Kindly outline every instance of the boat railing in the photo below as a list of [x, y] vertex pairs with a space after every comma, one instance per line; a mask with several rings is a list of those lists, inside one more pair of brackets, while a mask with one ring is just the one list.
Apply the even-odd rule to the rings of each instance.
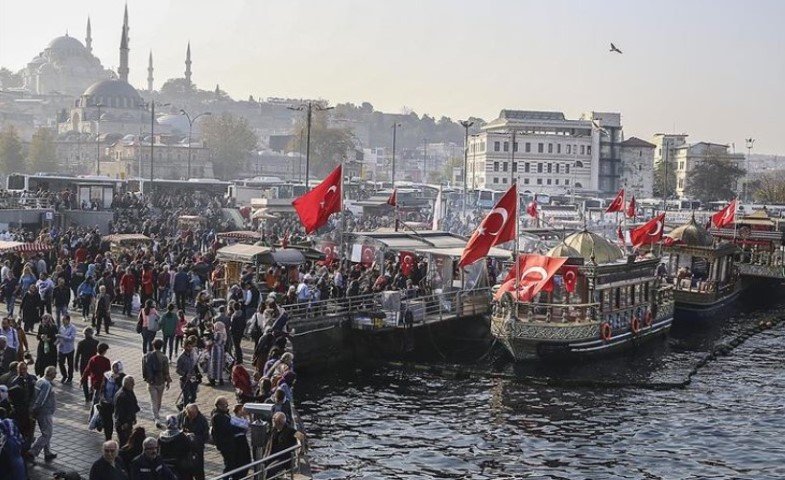
[[539, 322], [550, 323], [575, 324], [588, 323], [596, 321], [599, 308], [599, 303], [564, 303], [556, 304], [534, 303], [527, 303], [517, 302], [515, 307], [517, 311], [515, 317], [524, 322]]
[[379, 310], [382, 304], [381, 293], [335, 298], [317, 301], [306, 301], [283, 306], [289, 316], [289, 325], [295, 328], [324, 322], [325, 319], [334, 318], [343, 318], [352, 313]]
[[[302, 443], [298, 440], [297, 444], [279, 452], [263, 457], [248, 464], [217, 476], [211, 477], [210, 480], [264, 480], [281, 479], [285, 478], [294, 479], [299, 462], [300, 456], [305, 452]], [[245, 476], [240, 477], [235, 475], [245, 473]], [[252, 473], [247, 473], [250, 469]]]
[[785, 255], [780, 247], [774, 251], [769, 251], [763, 250], [759, 251], [753, 248], [743, 250], [737, 254], [736, 263], [753, 265], [777, 267], [781, 267], [785, 266]]
[[415, 322], [429, 318], [437, 318], [441, 321], [444, 317], [455, 316], [473, 316], [486, 314], [489, 310], [490, 288], [468, 290], [453, 290], [415, 298], [404, 298], [401, 302], [401, 311], [406, 322], [407, 311], [411, 313], [411, 321]]

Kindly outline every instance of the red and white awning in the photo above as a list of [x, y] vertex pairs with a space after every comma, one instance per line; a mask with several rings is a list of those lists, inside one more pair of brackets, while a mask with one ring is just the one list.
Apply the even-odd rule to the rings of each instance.
[[7, 253], [11, 252], [20, 253], [34, 253], [46, 251], [52, 249], [52, 245], [40, 242], [33, 242], [29, 243], [12, 241], [0, 241], [0, 253]]

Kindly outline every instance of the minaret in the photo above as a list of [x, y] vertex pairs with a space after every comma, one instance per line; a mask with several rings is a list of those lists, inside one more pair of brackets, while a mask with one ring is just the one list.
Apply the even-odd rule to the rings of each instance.
[[91, 23], [89, 15], [88, 17], [86, 31], [85, 45], [88, 52], [88, 53], [92, 54], [92, 44], [91, 27]]
[[150, 51], [149, 57], [148, 72], [148, 76], [147, 80], [148, 84], [148, 90], [151, 95], [152, 95], [153, 91], [153, 60], [152, 51]]
[[186, 58], [185, 63], [186, 67], [185, 72], [185, 78], [186, 84], [190, 86], [192, 82], [191, 81], [191, 74], [192, 76], [191, 67], [191, 57], [190, 40], [187, 46]]
[[127, 3], [125, 9], [121, 40], [120, 49], [120, 65], [118, 69], [119, 79], [128, 83], [129, 65], [128, 61], [129, 49], [129, 42], [128, 33], [129, 29], [128, 24], [128, 16]]

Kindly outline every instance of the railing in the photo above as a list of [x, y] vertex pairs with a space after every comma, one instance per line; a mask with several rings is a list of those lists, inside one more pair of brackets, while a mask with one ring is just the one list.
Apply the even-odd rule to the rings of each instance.
[[379, 310], [381, 306], [381, 294], [377, 293], [357, 296], [335, 298], [317, 301], [307, 301], [283, 306], [289, 316], [289, 325], [296, 330], [305, 326], [311, 326], [318, 323], [322, 323], [327, 318], [341, 319], [346, 318], [349, 314], [372, 310]]
[[54, 202], [47, 198], [41, 198], [33, 196], [24, 197], [14, 196], [10, 196], [8, 197], [0, 197], [0, 209], [46, 209], [53, 208]]
[[782, 267], [785, 263], [785, 255], [781, 249], [778, 249], [772, 252], [768, 251], [757, 251], [753, 250], [744, 250], [737, 254], [736, 263], [742, 264], [753, 265], [777, 267]]
[[552, 304], [530, 303], [517, 303], [515, 308], [517, 312], [516, 316], [519, 320], [527, 322], [562, 323], [574, 323], [576, 324], [595, 321], [597, 312], [599, 307], [598, 303], [574, 304]]
[[419, 321], [428, 318], [437, 318], [441, 320], [446, 316], [470, 316], [486, 314], [489, 310], [490, 288], [471, 290], [456, 290], [409, 299], [405, 298], [401, 299], [401, 312], [405, 316], [407, 312], [411, 312], [413, 321]]
[[[303, 448], [302, 444], [298, 441], [297, 445], [293, 446], [281, 451], [254, 461], [248, 464], [233, 470], [211, 478], [210, 480], [226, 480], [231, 478], [233, 480], [270, 480], [278, 478], [293, 478], [294, 476], [296, 463]], [[253, 470], [251, 473], [241, 477], [237, 477], [234, 475], [244, 472], [248, 472], [248, 470]], [[280, 471], [268, 476], [268, 472], [278, 469], [287, 466], [287, 467]]]

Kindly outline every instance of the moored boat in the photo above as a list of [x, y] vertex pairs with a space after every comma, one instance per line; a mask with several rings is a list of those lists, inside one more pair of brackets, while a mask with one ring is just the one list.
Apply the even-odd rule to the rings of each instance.
[[[584, 229], [565, 238], [562, 243], [549, 252], [547, 257], [559, 260], [560, 266], [551, 273], [544, 290], [532, 296], [521, 295], [520, 291], [497, 294], [491, 318], [491, 331], [517, 360], [596, 356], [634, 347], [667, 333], [672, 324], [674, 309], [672, 286], [663, 284], [656, 274], [659, 257], [639, 258], [626, 255], [621, 249], [603, 237]], [[520, 271], [520, 280], [526, 284], [529, 272], [545, 277], [543, 268], [532, 267]]]

